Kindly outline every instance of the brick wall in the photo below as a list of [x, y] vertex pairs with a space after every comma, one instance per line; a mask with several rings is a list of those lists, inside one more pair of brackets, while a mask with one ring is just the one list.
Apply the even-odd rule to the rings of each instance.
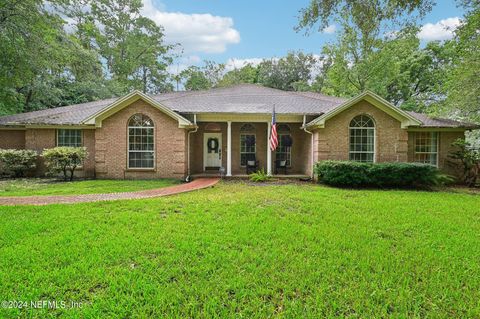
[[87, 129], [83, 131], [83, 146], [87, 148], [88, 156], [84, 163], [83, 167], [76, 172], [76, 175], [91, 178], [95, 177], [95, 129]]
[[[40, 155], [44, 149], [49, 148], [55, 147], [56, 141], [55, 142], [56, 134], [56, 129], [27, 129], [25, 132], [25, 148], [28, 149], [36, 150], [38, 153]], [[45, 174], [45, 166], [41, 157], [39, 157], [37, 164], [37, 168], [36, 175], [41, 176]]]
[[375, 148], [376, 146], [375, 159], [378, 162], [392, 162], [396, 161], [403, 162], [407, 162], [408, 136], [407, 131], [401, 128], [401, 123], [386, 113], [365, 101], [364, 100], [326, 121], [325, 128], [316, 130], [314, 136], [314, 157], [316, 161], [323, 160], [349, 160], [349, 125], [351, 120], [357, 115], [366, 114], [373, 118], [375, 122]]
[[0, 149], [24, 149], [25, 147], [25, 130], [0, 130]]
[[[95, 158], [96, 176], [100, 178], [126, 179], [145, 178], [183, 178], [186, 174], [186, 130], [178, 128], [178, 122], [145, 102], [139, 100], [104, 120], [101, 128], [96, 129], [95, 134]], [[149, 170], [127, 169], [127, 124], [130, 117], [137, 113], [141, 113], [148, 116], [153, 120], [155, 128], [155, 169]]]

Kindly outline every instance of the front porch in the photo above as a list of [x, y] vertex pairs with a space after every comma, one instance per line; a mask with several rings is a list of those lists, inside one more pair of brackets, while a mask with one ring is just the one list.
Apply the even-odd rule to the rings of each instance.
[[[299, 179], [311, 176], [312, 166], [312, 155], [311, 151], [312, 135], [301, 129], [302, 123], [299, 116], [300, 122], [277, 122], [277, 129], [279, 137], [279, 145], [276, 151], [271, 152], [269, 146], [270, 122], [247, 121], [243, 122], [227, 121], [197, 121], [197, 129], [189, 134], [189, 175], [196, 177], [223, 175], [227, 177], [247, 177], [247, 161], [256, 161], [258, 170], [264, 170], [269, 174], [278, 177]], [[286, 166], [286, 173], [284, 167], [277, 171], [277, 166]]]

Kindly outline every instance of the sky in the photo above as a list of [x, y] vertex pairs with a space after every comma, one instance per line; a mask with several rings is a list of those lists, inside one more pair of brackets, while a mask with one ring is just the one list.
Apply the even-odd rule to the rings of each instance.
[[[290, 51], [296, 51], [300, 50], [306, 53], [320, 54], [323, 45], [334, 40], [339, 27], [334, 24], [323, 30], [312, 30], [308, 36], [302, 31], [297, 33], [294, 29], [298, 22], [298, 11], [309, 4], [309, 0], [244, 0], [240, 1], [230, 0], [143, 0], [144, 6], [142, 13], [164, 27], [166, 43], [181, 43], [183, 51], [182, 57], [178, 59], [176, 68], [182, 69], [189, 65], [199, 65], [204, 60], [211, 60], [221, 63], [227, 63], [227, 68], [240, 67], [248, 62], [256, 64], [265, 58], [281, 57]], [[424, 42], [451, 38], [452, 32], [459, 23], [463, 13], [462, 8], [457, 8], [454, 0], [437, 0], [438, 4], [419, 23], [422, 27], [418, 37]]]

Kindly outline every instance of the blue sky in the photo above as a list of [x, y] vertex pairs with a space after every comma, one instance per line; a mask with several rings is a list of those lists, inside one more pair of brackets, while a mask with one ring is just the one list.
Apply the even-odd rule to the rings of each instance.
[[[293, 29], [297, 23], [298, 10], [310, 3], [308, 0], [287, 1], [259, 0], [255, 1], [247, 0], [238, 1], [216, 0], [144, 0], [144, 13], [158, 23], [164, 25], [167, 41], [182, 43], [184, 48], [183, 57], [179, 63], [184, 65], [197, 64], [202, 60], [207, 59], [223, 63], [236, 58], [239, 64], [245, 59], [257, 59], [284, 56], [288, 51], [299, 50], [309, 53], [320, 53], [322, 46], [326, 43], [335, 39], [334, 27], [330, 28], [329, 32], [311, 32], [310, 36], [305, 36], [303, 32], [297, 33]], [[455, 1], [438, 0], [438, 4], [434, 8], [419, 24], [424, 26], [419, 36], [425, 41], [442, 40], [451, 36], [451, 29], [458, 25], [458, 18], [462, 17], [463, 11], [455, 6]], [[451, 26], [450, 31], [444, 26]]]

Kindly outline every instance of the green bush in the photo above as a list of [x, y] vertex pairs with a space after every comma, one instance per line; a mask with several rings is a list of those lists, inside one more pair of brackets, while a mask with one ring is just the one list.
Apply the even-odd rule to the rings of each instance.
[[477, 181], [480, 177], [480, 149], [473, 148], [471, 144], [467, 142], [463, 139], [456, 139], [451, 145], [455, 147], [454, 151], [449, 153], [450, 163], [462, 169], [463, 173], [461, 177], [462, 180], [467, 186], [472, 187], [476, 186]]
[[[73, 180], [74, 174], [75, 169], [83, 164], [88, 155], [86, 148], [82, 147], [57, 147], [49, 149], [45, 149], [42, 154], [42, 156], [45, 160], [45, 162], [48, 172], [53, 175], [62, 172], [65, 180]], [[70, 173], [70, 176], [67, 174]]]
[[33, 150], [27, 150], [5, 149], [0, 149], [0, 165], [2, 172], [8, 175], [16, 177], [23, 177], [27, 171], [35, 169], [36, 165], [37, 156], [38, 156], [37, 152]]
[[254, 182], [265, 182], [271, 179], [271, 175], [270, 177], [263, 169], [261, 170], [259, 170], [249, 175], [250, 180]]
[[318, 177], [320, 182], [334, 186], [347, 187], [367, 187], [390, 188], [394, 187], [403, 188], [427, 188], [442, 185], [452, 180], [451, 178], [443, 174], [434, 166], [426, 164], [408, 163], [364, 163], [349, 161], [322, 161], [315, 165], [314, 170]]

